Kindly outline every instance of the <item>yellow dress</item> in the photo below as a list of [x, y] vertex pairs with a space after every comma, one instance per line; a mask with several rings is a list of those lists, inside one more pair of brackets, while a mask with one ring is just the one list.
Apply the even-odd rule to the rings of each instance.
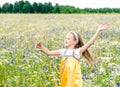
[[67, 57], [69, 58], [63, 57], [61, 61], [60, 70], [60, 78], [61, 80], [60, 87], [83, 87], [83, 82], [81, 74], [81, 69], [80, 62], [76, 59], [73, 57]]

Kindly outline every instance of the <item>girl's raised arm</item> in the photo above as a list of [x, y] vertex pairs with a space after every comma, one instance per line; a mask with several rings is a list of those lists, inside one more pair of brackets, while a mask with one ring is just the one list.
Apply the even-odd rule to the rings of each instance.
[[36, 48], [41, 49], [41, 51], [42, 51], [49, 56], [58, 56], [60, 54], [58, 50], [51, 51], [49, 50], [40, 43], [37, 43], [35, 47]]
[[90, 40], [89, 42], [84, 45], [80, 48], [80, 54], [81, 54], [89, 48], [95, 41], [95, 40], [97, 37], [100, 31], [105, 30], [109, 28], [109, 25], [108, 24], [104, 24], [100, 26], [94, 35]]

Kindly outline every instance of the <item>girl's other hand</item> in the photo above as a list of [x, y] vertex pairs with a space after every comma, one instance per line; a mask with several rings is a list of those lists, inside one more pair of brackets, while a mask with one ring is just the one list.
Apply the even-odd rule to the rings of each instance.
[[109, 28], [109, 25], [108, 24], [104, 24], [102, 25], [98, 28], [98, 32], [99, 31], [105, 30]]
[[41, 49], [41, 43], [40, 42], [36, 44], [35, 47], [36, 48]]

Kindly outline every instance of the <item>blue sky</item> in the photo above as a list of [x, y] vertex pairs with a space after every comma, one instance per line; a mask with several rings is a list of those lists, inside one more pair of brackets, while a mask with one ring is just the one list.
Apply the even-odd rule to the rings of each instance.
[[[77, 7], [82, 8], [87, 8], [85, 7], [92, 8], [102, 8], [106, 7], [113, 8], [120, 8], [120, 0], [27, 0], [32, 3], [35, 2], [40, 2], [44, 3], [45, 2], [50, 2], [48, 1], [52, 2], [52, 3], [54, 6], [56, 2], [57, 3], [60, 5], [68, 5]], [[2, 5], [6, 2], [13, 3], [16, 1], [20, 1], [18, 0], [0, 0], [0, 5]]]

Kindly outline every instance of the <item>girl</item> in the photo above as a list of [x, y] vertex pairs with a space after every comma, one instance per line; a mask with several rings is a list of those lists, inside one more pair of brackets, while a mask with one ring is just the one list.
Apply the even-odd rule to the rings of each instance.
[[80, 59], [81, 55], [83, 55], [88, 62], [93, 62], [93, 59], [90, 54], [88, 50], [88, 49], [94, 42], [98, 35], [100, 31], [108, 29], [109, 25], [108, 24], [104, 24], [100, 26], [94, 35], [90, 40], [88, 43], [84, 44], [79, 34], [75, 32], [70, 31], [72, 32], [67, 33], [65, 40], [65, 44], [66, 48], [58, 50], [52, 51], [49, 50], [40, 43], [37, 43], [35, 47], [39, 49], [41, 49], [41, 51], [42, 51], [46, 54], [50, 56], [56, 56], [61, 55], [59, 56], [63, 57], [61, 61], [60, 70], [60, 81], [61, 79], [60, 87], [83, 87], [83, 82], [81, 74], [81, 71], [79, 59]]

